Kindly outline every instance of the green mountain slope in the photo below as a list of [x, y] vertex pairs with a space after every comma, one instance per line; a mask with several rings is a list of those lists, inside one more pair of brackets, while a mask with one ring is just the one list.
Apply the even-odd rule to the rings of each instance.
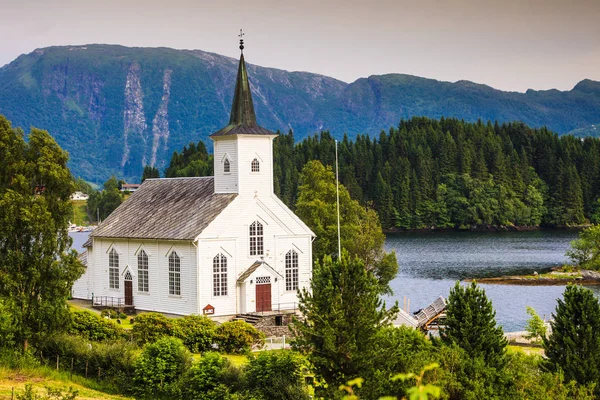
[[[73, 174], [95, 182], [104, 181], [111, 173], [135, 182], [140, 177], [143, 165], [154, 165], [163, 170], [172, 153], [191, 141], [208, 140], [208, 135], [227, 124], [238, 60], [207, 52], [158, 48], [132, 48], [108, 45], [46, 47], [22, 56], [0, 69], [0, 114], [6, 115], [14, 125], [28, 129], [30, 125], [47, 129], [70, 154]], [[433, 117], [452, 116], [471, 121], [482, 119], [505, 121], [521, 120], [533, 126], [546, 125], [562, 134], [597, 123], [600, 115], [600, 83], [587, 80], [581, 82], [571, 91], [529, 91], [525, 93], [502, 92], [486, 86], [463, 81], [451, 83], [398, 74], [368, 77], [349, 84], [324, 76], [302, 72], [291, 72], [248, 65], [257, 117], [261, 125], [273, 130], [294, 129], [296, 140], [323, 129], [329, 130], [338, 138], [345, 132], [352, 136], [358, 133], [377, 133], [383, 128], [397, 125], [400, 119], [418, 115]]]

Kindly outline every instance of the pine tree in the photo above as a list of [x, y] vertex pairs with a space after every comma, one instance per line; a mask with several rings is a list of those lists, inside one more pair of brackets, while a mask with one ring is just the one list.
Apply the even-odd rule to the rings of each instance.
[[[551, 371], [557, 371], [562, 370], [566, 381], [573, 380], [583, 385], [600, 382], [600, 305], [592, 292], [585, 288], [572, 285], [568, 285], [562, 299], [558, 299], [558, 304], [551, 323], [552, 331], [551, 336], [543, 341], [546, 358], [545, 367]], [[600, 387], [596, 386], [597, 393]]]
[[501, 327], [497, 326], [495, 319], [495, 312], [483, 289], [477, 286], [475, 282], [468, 286], [461, 286], [458, 281], [454, 288], [450, 290], [446, 312], [446, 319], [445, 324], [439, 335], [444, 343], [450, 345], [455, 344], [462, 348], [472, 358], [482, 358], [489, 367], [501, 368], [505, 363], [505, 352], [507, 343]]
[[291, 327], [296, 337], [293, 343], [293, 347], [305, 354], [319, 378], [324, 378], [333, 394], [339, 385], [353, 378], [366, 376], [373, 368], [373, 361], [377, 355], [377, 351], [375, 338], [378, 333], [397, 312], [397, 305], [388, 311], [379, 296], [379, 286], [376, 278], [367, 271], [363, 262], [357, 258], [353, 258], [344, 250], [341, 260], [333, 262], [331, 257], [325, 257], [322, 263], [315, 264], [310, 290], [303, 289], [299, 295], [300, 299], [299, 309], [304, 318], [295, 320]]

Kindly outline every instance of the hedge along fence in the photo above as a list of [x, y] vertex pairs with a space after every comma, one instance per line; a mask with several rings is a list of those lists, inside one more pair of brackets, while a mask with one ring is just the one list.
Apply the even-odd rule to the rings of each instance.
[[55, 367], [59, 370], [68, 371], [87, 377], [98, 379], [114, 385], [121, 391], [129, 391], [131, 387], [131, 380], [134, 375], [134, 363], [141, 351], [134, 343], [122, 341], [106, 342], [89, 342], [77, 337], [66, 335], [57, 335], [46, 340], [37, 346], [40, 359], [43, 364], [51, 367]]

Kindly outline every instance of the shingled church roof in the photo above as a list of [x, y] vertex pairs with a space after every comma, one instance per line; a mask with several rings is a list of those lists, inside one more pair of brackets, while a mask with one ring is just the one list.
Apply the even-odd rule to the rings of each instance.
[[214, 194], [214, 177], [194, 177], [190, 178], [176, 178], [148, 179], [97, 228], [92, 232], [91, 237], [115, 238], [146, 239], [192, 240], [198, 236], [231, 202], [238, 194]]
[[[242, 52], [240, 59], [235, 90], [229, 124], [220, 130], [209, 136], [214, 137], [240, 134], [261, 135], [277, 135], [275, 133], [259, 126], [256, 121], [251, 92], [248, 76], [243, 54]], [[240, 44], [240, 49], [243, 50], [243, 40]]]

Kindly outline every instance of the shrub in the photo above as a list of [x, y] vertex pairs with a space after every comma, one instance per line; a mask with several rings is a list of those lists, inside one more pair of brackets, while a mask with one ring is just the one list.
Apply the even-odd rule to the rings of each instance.
[[158, 313], [143, 313], [137, 316], [131, 332], [132, 339], [141, 346], [147, 343], [152, 343], [165, 336], [172, 336], [173, 332], [173, 325], [172, 321], [163, 315]]
[[0, 348], [13, 348], [14, 344], [13, 335], [13, 323], [12, 318], [10, 314], [6, 309], [2, 301], [0, 299], [0, 338], [2, 338], [0, 341]]
[[35, 390], [31, 384], [26, 384], [23, 393], [16, 393], [16, 399], [19, 400], [72, 400], [76, 399], [78, 395], [78, 391], [71, 388], [68, 389], [67, 393], [63, 394], [61, 389], [46, 388], [47, 392], [47, 395], [41, 395]]
[[119, 312], [118, 315], [118, 319], [127, 319], [127, 315], [125, 313], [121, 312]]
[[182, 399], [208, 400], [217, 399], [227, 399], [231, 397], [231, 393], [238, 387], [242, 386], [239, 374], [239, 370], [235, 367], [225, 358], [214, 352], [206, 352], [202, 358], [189, 369], [180, 382], [181, 392]]
[[361, 397], [375, 399], [387, 395], [393, 395], [399, 398], [407, 397], [407, 391], [413, 383], [400, 380], [390, 380], [389, 376], [400, 373], [416, 373], [435, 360], [434, 348], [432, 342], [419, 330], [403, 326], [399, 327], [387, 327], [380, 330], [375, 337], [374, 368], [364, 376], [365, 382], [360, 391]]
[[180, 338], [188, 349], [192, 352], [196, 353], [210, 351], [215, 339], [216, 323], [206, 316], [191, 315], [178, 319], [174, 320], [174, 336]]
[[176, 386], [177, 379], [187, 371], [191, 363], [191, 355], [179, 339], [170, 337], [163, 337], [155, 342], [146, 344], [143, 349], [142, 353], [136, 360], [134, 364], [134, 391], [139, 398], [171, 398], [175, 397]]
[[220, 352], [234, 354], [240, 354], [250, 352], [253, 346], [262, 347], [264, 344], [264, 334], [251, 325], [242, 320], [236, 320], [223, 323], [216, 328], [216, 340]]
[[125, 336], [125, 332], [122, 328], [94, 313], [82, 310], [77, 310], [75, 311], [71, 311], [72, 317], [72, 322], [68, 330], [69, 333], [79, 336], [89, 340], [97, 341], [114, 340]]
[[101, 311], [101, 317], [105, 318], [116, 319], [118, 315], [116, 311], [111, 309], [105, 309]]
[[251, 358], [245, 370], [246, 382], [247, 387], [256, 398], [268, 400], [275, 399], [308, 399], [309, 397], [303, 388], [302, 361], [297, 354], [285, 350], [278, 352], [261, 352], [255, 357]]
[[135, 344], [121, 340], [110, 342], [88, 342], [78, 337], [66, 335], [59, 335], [48, 338], [38, 345], [38, 354], [44, 363], [54, 368], [58, 359], [60, 370], [70, 370], [73, 364], [73, 372], [85, 376], [94, 377], [111, 385], [121, 392], [127, 392], [131, 386], [131, 379], [133, 375], [133, 364], [138, 354], [139, 350]]

